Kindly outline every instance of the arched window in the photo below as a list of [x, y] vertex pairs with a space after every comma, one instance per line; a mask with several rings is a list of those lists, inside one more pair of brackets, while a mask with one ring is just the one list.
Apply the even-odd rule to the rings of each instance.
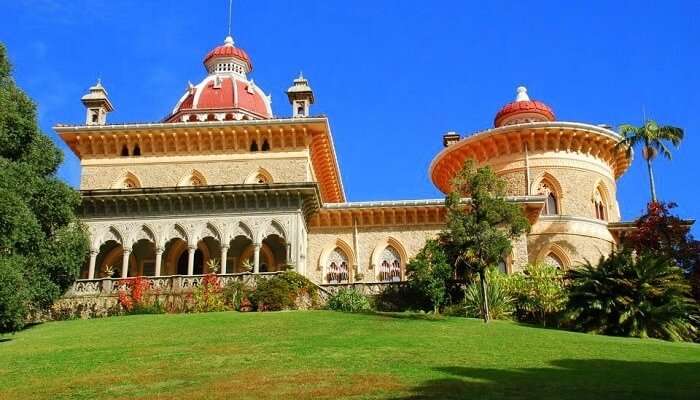
[[382, 253], [379, 273], [379, 280], [383, 282], [396, 282], [401, 280], [401, 259], [399, 254], [395, 248], [391, 246], [387, 246]]
[[607, 206], [600, 188], [599, 186], [594, 193], [593, 202], [594, 209], [596, 218], [600, 220], [607, 221]]
[[135, 156], [140, 156], [141, 154], [140, 146], [137, 144], [136, 144], [133, 149], [132, 155]]
[[129, 153], [127, 145], [126, 144], [122, 146], [121, 155], [122, 157], [129, 156]]
[[327, 282], [332, 284], [339, 283], [349, 283], [349, 275], [348, 256], [341, 248], [337, 247], [329, 254], [326, 278]]
[[263, 151], [268, 151], [270, 150], [270, 146], [268, 141], [269, 140], [265, 139], [262, 144], [261, 149]]
[[564, 264], [560, 257], [555, 254], [556, 253], [551, 252], [547, 254], [542, 263], [555, 267], [560, 270], [564, 268]]
[[123, 182], [122, 188], [127, 189], [139, 188], [138, 182], [134, 179], [130, 177], [126, 177]]
[[256, 141], [254, 140], [253, 140], [250, 146], [250, 150], [251, 152], [255, 152], [258, 151], [258, 145]]
[[537, 193], [540, 195], [546, 196], [545, 206], [542, 210], [542, 215], [559, 215], [559, 208], [558, 195], [553, 184], [547, 180], [543, 179], [538, 186]]
[[273, 183], [272, 177], [264, 168], [259, 168], [258, 170], [252, 173], [245, 179], [244, 183], [249, 184], [269, 184]]

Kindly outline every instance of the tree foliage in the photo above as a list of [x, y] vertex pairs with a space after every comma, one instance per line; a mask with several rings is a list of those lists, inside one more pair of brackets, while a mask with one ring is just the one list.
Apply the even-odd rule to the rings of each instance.
[[461, 171], [457, 174], [452, 183], [452, 191], [446, 199], [447, 217], [447, 228], [441, 235], [441, 240], [446, 246], [455, 269], [462, 267], [479, 275], [484, 299], [484, 320], [488, 321], [488, 300], [485, 295], [487, 282], [485, 271], [490, 267], [495, 268], [505, 255], [511, 252], [511, 241], [529, 229], [529, 224], [520, 206], [506, 200], [506, 183], [496, 175], [490, 167], [475, 168], [473, 162], [467, 162]]
[[438, 241], [434, 240], [428, 240], [425, 245], [411, 261], [407, 265], [408, 278], [410, 287], [417, 293], [425, 297], [433, 307], [433, 311], [437, 314], [441, 308], [447, 302], [448, 281], [452, 278], [452, 268], [443, 249]]
[[650, 182], [651, 198], [651, 202], [656, 202], [657, 199], [653, 171], [652, 166], [652, 162], [659, 153], [667, 159], [673, 158], [667, 143], [669, 143], [678, 148], [684, 136], [683, 129], [668, 125], [660, 125], [656, 122], [652, 120], [646, 120], [643, 125], [639, 127], [627, 124], [620, 126], [619, 132], [622, 137], [618, 145], [625, 148], [629, 156], [631, 157], [633, 149], [639, 145], [642, 149], [642, 154], [647, 163]]
[[608, 258], [601, 257], [597, 267], [589, 262], [582, 266], [569, 271], [571, 286], [567, 309], [568, 319], [575, 327], [582, 331], [613, 335], [657, 338], [676, 341], [691, 340], [696, 337], [697, 331], [695, 324], [698, 318], [698, 305], [690, 296], [690, 287], [681, 270], [669, 259], [645, 253], [635, 258], [629, 250], [615, 252]]
[[61, 153], [49, 138], [40, 131], [36, 121], [36, 106], [15, 84], [11, 76], [11, 68], [4, 45], [0, 44], [0, 170], [3, 174], [0, 178], [0, 283], [0, 332], [14, 331], [22, 327], [30, 311], [49, 306], [77, 277], [88, 248], [87, 236], [77, 221], [74, 212], [80, 201], [78, 193], [56, 178], [56, 172], [62, 160]]
[[568, 295], [567, 288], [562, 271], [548, 264], [537, 263], [528, 265], [524, 271], [512, 275], [499, 277], [510, 294], [514, 297], [519, 319], [523, 321], [535, 322], [545, 326], [548, 321], [556, 321], [559, 313], [565, 309]]

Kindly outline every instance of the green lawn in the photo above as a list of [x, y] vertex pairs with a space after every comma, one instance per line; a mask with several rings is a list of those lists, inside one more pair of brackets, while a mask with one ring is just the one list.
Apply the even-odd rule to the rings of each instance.
[[253, 313], [224, 313], [134, 316], [47, 323], [0, 339], [0, 399], [160, 399], [355, 398], [586, 399], [681, 399], [700, 398], [700, 345], [595, 336], [529, 327], [507, 322], [494, 322], [486, 325], [479, 321], [456, 318], [426, 320], [403, 315], [356, 315], [317, 311], [311, 312]]

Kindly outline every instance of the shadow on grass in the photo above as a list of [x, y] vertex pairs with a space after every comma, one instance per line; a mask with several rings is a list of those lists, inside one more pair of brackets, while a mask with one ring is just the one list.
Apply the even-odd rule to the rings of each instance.
[[401, 399], [586, 399], [683, 399], [700, 398], [700, 382], [697, 378], [700, 367], [700, 363], [673, 363], [602, 360], [598, 359], [584, 360], [563, 359], [554, 361], [548, 367], [513, 369], [497, 369], [462, 367], [442, 367], [435, 370], [447, 374], [446, 378], [428, 381], [412, 389], [411, 394]]
[[373, 315], [381, 317], [391, 318], [398, 319], [417, 320], [434, 321], [445, 321], [446, 317], [442, 315], [438, 315], [425, 313], [407, 312], [385, 312], [377, 311], [375, 312], [367, 313], [367, 315]]

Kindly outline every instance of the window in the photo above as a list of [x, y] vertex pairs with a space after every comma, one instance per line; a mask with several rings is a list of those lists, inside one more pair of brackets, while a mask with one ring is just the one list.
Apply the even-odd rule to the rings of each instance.
[[383, 252], [381, 258], [381, 262], [379, 272], [379, 280], [383, 282], [396, 282], [401, 280], [401, 260], [399, 255], [395, 248], [391, 246], [387, 246]]
[[121, 152], [121, 155], [122, 157], [129, 156], [129, 153], [127, 145], [123, 145]]
[[537, 193], [540, 195], [546, 196], [545, 206], [542, 210], [542, 215], [559, 215], [559, 207], [557, 195], [552, 184], [548, 180], [543, 179], [540, 183], [537, 189]]
[[328, 259], [328, 266], [326, 278], [327, 282], [332, 284], [341, 283], [349, 283], [349, 277], [348, 258], [345, 252], [337, 246], [330, 255]]
[[138, 188], [138, 185], [134, 179], [130, 178], [125, 178], [123, 184], [123, 188], [125, 189], [129, 189]]
[[270, 150], [270, 146], [268, 140], [266, 139], [265, 138], [261, 147], [261, 150], [264, 151], [268, 151]]
[[598, 187], [594, 194], [593, 202], [595, 214], [596, 218], [603, 221], [607, 221], [607, 207], [605, 203], [603, 195], [602, 195], [600, 187]]
[[99, 110], [95, 109], [93, 109], [91, 113], [91, 119], [92, 123], [97, 123], [99, 118]]
[[258, 151], [258, 145], [256, 141], [254, 140], [253, 140], [250, 146], [250, 150], [251, 152], [255, 152]]
[[141, 151], [139, 146], [137, 143], [134, 147], [132, 154], [134, 156], [139, 156], [141, 155]]

